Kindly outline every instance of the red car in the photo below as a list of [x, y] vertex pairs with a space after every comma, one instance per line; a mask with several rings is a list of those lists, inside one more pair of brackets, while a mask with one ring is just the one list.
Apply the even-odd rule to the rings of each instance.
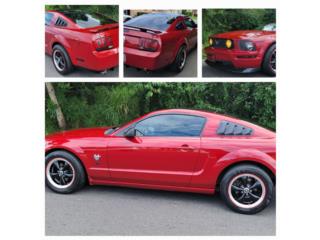
[[233, 118], [208, 112], [192, 110], [173, 109], [153, 112], [132, 121], [120, 127], [111, 127], [73, 130], [61, 132], [46, 136], [46, 168], [45, 172], [47, 186], [57, 193], [70, 193], [82, 188], [87, 181], [90, 185], [111, 185], [164, 190], [193, 192], [211, 194], [218, 190], [229, 207], [241, 213], [251, 214], [261, 211], [273, 200], [276, 169], [276, 160], [275, 133], [253, 124]]
[[61, 74], [67, 74], [71, 72], [74, 66], [81, 67], [95, 71], [104, 71], [108, 69], [112, 69], [118, 65], [118, 23], [99, 13], [88, 13], [81, 11], [46, 11], [45, 16], [45, 52], [52, 56], [52, 60], [56, 70]]
[[220, 62], [230, 65], [237, 69], [260, 68], [267, 74], [272, 76], [276, 76], [276, 37], [275, 24], [270, 24], [265, 26], [263, 30], [252, 30], [236, 31], [211, 35], [209, 38], [209, 46], [205, 48], [205, 53], [207, 57], [206, 62], [210, 65]]
[[188, 52], [197, 46], [197, 24], [189, 17], [181, 15], [169, 13], [151, 13], [132, 18], [124, 23], [124, 61], [125, 65], [148, 71], [149, 70], [156, 70], [171, 65], [171, 69], [176, 72], [181, 72], [185, 65]]

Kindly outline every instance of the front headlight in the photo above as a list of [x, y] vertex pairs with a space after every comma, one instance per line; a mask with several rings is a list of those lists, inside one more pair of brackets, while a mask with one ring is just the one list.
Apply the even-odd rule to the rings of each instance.
[[211, 38], [209, 38], [209, 45], [212, 46], [214, 42], [215, 41]]
[[256, 47], [254, 43], [252, 41], [248, 40], [240, 40], [239, 45], [241, 50], [246, 51], [256, 51]]

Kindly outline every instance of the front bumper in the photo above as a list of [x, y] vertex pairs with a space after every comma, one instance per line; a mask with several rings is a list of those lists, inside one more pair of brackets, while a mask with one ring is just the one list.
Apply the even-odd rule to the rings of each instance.
[[124, 47], [124, 64], [133, 67], [145, 70], [151, 70], [151, 71], [159, 69], [165, 66], [165, 64], [162, 60], [160, 52], [150, 52], [132, 48]]
[[232, 49], [220, 49], [211, 47], [207, 47], [204, 49], [206, 56], [206, 60], [213, 63], [216, 62], [223, 62], [230, 63], [233, 67], [238, 69], [253, 68], [260, 68], [262, 62], [262, 58], [259, 55], [257, 51], [243, 51]]

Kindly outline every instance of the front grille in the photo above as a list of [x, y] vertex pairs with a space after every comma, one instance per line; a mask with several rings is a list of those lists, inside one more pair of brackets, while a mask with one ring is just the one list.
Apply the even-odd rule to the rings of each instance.
[[[226, 41], [229, 39], [215, 38], [214, 37], [212, 47], [217, 48], [222, 48], [227, 49], [226, 45]], [[232, 40], [232, 45], [230, 49], [232, 49], [234, 45], [232, 39], [231, 42]]]

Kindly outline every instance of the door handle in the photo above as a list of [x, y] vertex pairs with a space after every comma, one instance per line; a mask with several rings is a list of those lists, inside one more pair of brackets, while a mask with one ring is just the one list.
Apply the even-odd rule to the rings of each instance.
[[191, 147], [187, 144], [183, 144], [182, 146], [181, 144], [181, 151], [193, 151], [194, 149], [195, 148]]

